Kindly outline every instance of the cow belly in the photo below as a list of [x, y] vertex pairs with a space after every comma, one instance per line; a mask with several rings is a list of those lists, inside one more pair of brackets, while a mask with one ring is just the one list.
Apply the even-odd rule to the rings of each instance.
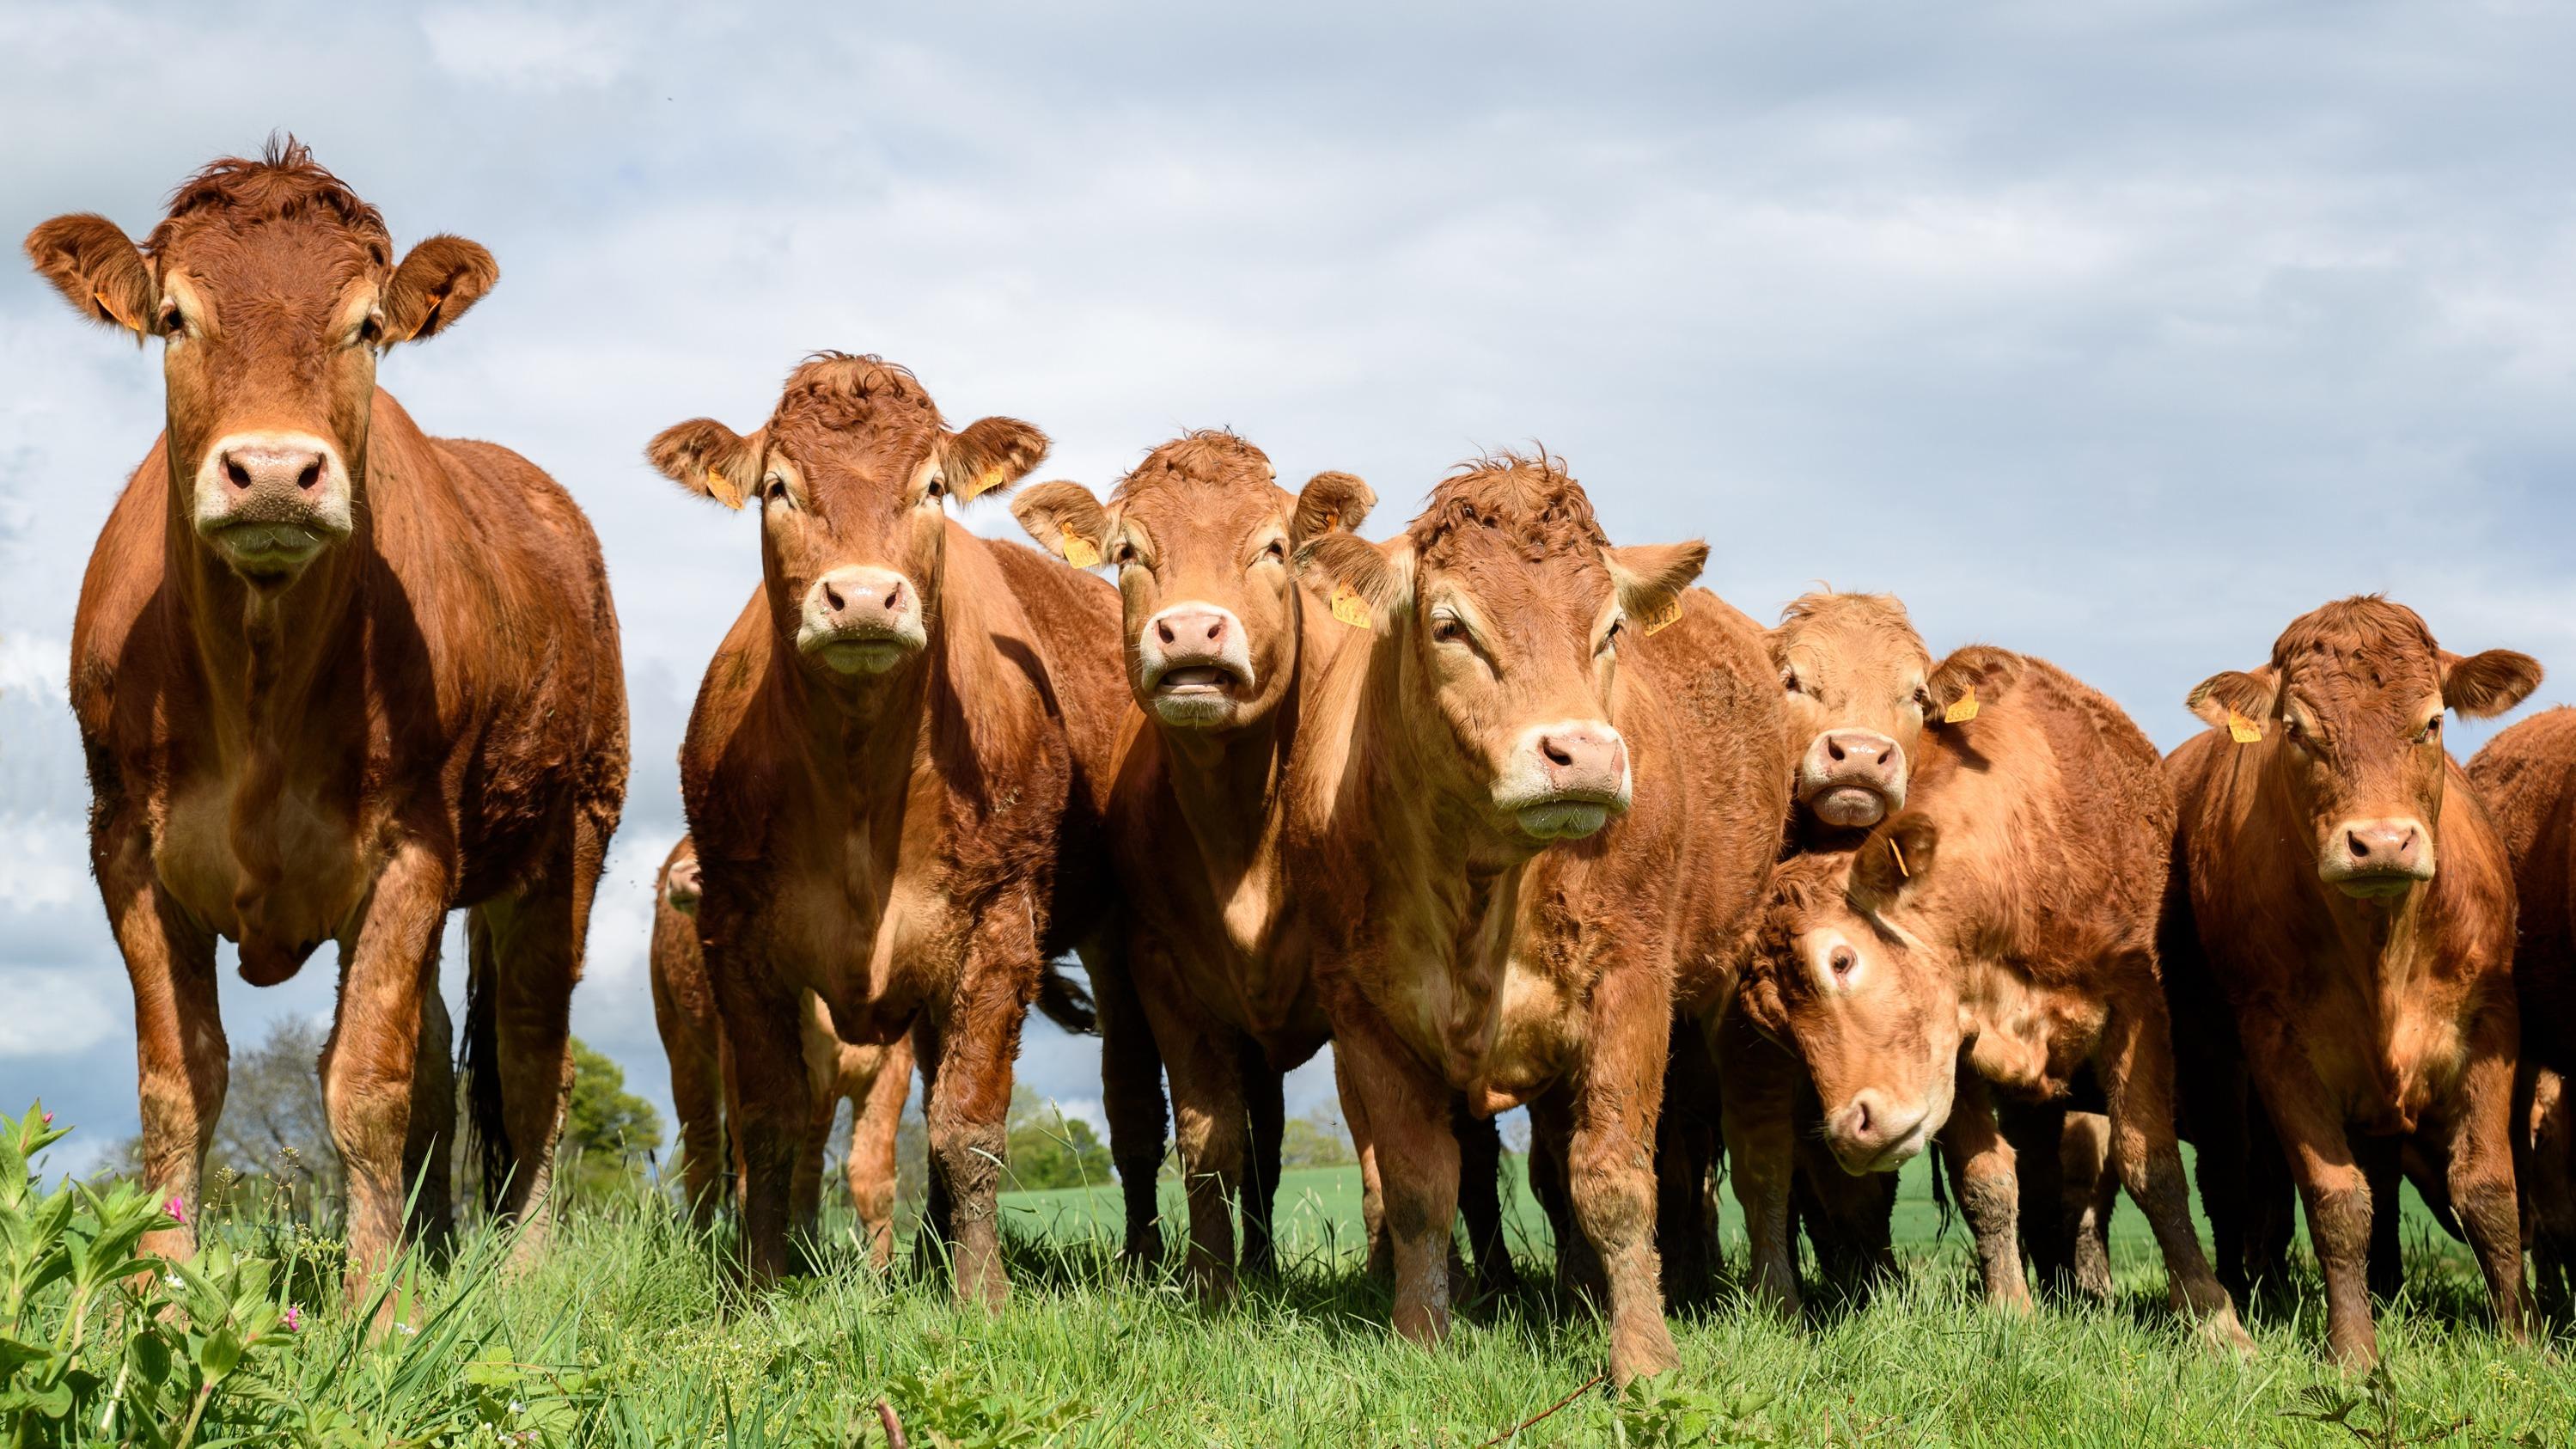
[[218, 779], [180, 793], [164, 818], [155, 849], [155, 871], [163, 886], [191, 915], [228, 939], [258, 938], [287, 947], [307, 947], [337, 936], [364, 897], [373, 867], [359, 856], [356, 827], [290, 786], [253, 828], [257, 842], [276, 849], [275, 879], [260, 883], [234, 849], [231, 782]]
[[1479, 1112], [1491, 1113], [1522, 1104], [1560, 1076], [1577, 1034], [1576, 1003], [1559, 982], [1514, 962], [1493, 987], [1452, 977], [1412, 996], [1397, 1019], [1417, 1051]]
[[814, 988], [828, 1005], [839, 1038], [855, 1045], [883, 1045], [908, 1030], [919, 1009], [945, 997], [961, 966], [972, 922], [956, 904], [923, 884], [919, 871], [903, 870], [880, 906], [832, 889], [831, 908], [810, 947], [824, 968]]

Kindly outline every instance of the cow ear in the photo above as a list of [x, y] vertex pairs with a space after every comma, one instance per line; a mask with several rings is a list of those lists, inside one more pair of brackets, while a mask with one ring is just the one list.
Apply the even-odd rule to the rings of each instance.
[[2269, 718], [2274, 711], [2277, 677], [2269, 664], [2254, 671], [2227, 671], [2210, 677], [2192, 690], [2185, 701], [2192, 713], [2213, 726], [2227, 727], [2232, 715], [2245, 721], [2259, 721]]
[[1986, 645], [1970, 645], [1955, 651], [1938, 665], [1926, 680], [1926, 692], [1931, 698], [1927, 724], [1962, 723], [1972, 719], [1983, 706], [2007, 696], [2022, 671], [2022, 659], [2012, 652]]
[[1290, 528], [1292, 547], [1302, 548], [1308, 541], [1337, 529], [1356, 533], [1377, 499], [1372, 489], [1359, 477], [1348, 473], [1329, 471], [1315, 474], [1301, 490]]
[[1683, 543], [1606, 548], [1602, 552], [1623, 612], [1652, 631], [1678, 617], [1682, 594], [1702, 572], [1709, 552], [1704, 542], [1695, 540]]
[[450, 234], [427, 237], [410, 249], [397, 269], [383, 299], [385, 346], [408, 341], [423, 341], [450, 326], [487, 293], [498, 280], [498, 266], [490, 253], [479, 244]]
[[103, 216], [87, 213], [58, 216], [32, 229], [23, 246], [36, 272], [47, 279], [75, 308], [93, 320], [147, 336], [153, 329], [160, 290], [136, 246], [120, 228]]
[[1899, 903], [1908, 891], [1917, 888], [1936, 863], [1940, 831], [1933, 821], [1921, 812], [1906, 812], [1883, 824], [1866, 839], [1855, 854], [1846, 893], [1853, 907], [1874, 917]]
[[1083, 568], [1097, 567], [1105, 554], [1109, 516], [1089, 489], [1074, 482], [1052, 481], [1026, 489], [1011, 501], [1012, 512], [1026, 531], [1041, 546], [1068, 563]]
[[714, 419], [698, 418], [665, 429], [648, 444], [647, 455], [655, 468], [690, 491], [739, 511], [748, 494], [757, 488], [758, 451], [753, 438], [744, 438]]
[[1020, 481], [1044, 459], [1050, 450], [1049, 438], [1031, 424], [1005, 417], [986, 417], [943, 439], [942, 468], [952, 494], [962, 502], [1007, 490]]
[[1301, 578], [1326, 598], [1335, 617], [1356, 627], [1385, 628], [1408, 612], [1412, 603], [1414, 554], [1410, 542], [1400, 539], [1381, 546], [1336, 529], [1309, 540], [1296, 554]]
[[2524, 701], [2542, 682], [2541, 664], [2528, 655], [2506, 650], [2488, 650], [2468, 657], [2442, 652], [2442, 693], [2445, 707], [2466, 718], [2485, 718], [2505, 712]]

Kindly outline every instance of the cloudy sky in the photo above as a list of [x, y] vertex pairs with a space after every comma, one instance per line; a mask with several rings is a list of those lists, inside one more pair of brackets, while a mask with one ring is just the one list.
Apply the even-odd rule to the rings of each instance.
[[[2048, 655], [2112, 692], [2167, 746], [2194, 728], [2178, 701], [2200, 677], [2258, 661], [2285, 620], [2331, 595], [2383, 589], [2420, 608], [2451, 648], [2523, 647], [2576, 681], [2569, 475], [2576, 462], [2576, 160], [2565, 109], [2576, 18], [2536, 4], [1562, 6], [1111, 6], [1071, 3], [899, 7], [153, 5], [19, 0], [0, 11], [0, 221], [13, 237], [58, 211], [101, 210], [139, 235], [186, 172], [289, 127], [386, 214], [399, 244], [453, 230], [490, 246], [504, 280], [455, 331], [387, 358], [380, 377], [431, 430], [508, 442], [567, 483], [601, 532], [623, 615], [638, 762], [576, 1026], [667, 1103], [643, 973], [650, 870], [681, 829], [672, 756], [700, 669], [759, 572], [752, 521], [688, 500], [639, 461], [655, 429], [702, 412], [751, 426], [799, 354], [836, 346], [912, 364], [953, 418], [1017, 414], [1055, 437], [1048, 473], [1101, 485], [1178, 429], [1229, 424], [1270, 450], [1285, 477], [1348, 468], [1376, 485], [1390, 531], [1455, 458], [1534, 438], [1569, 457], [1619, 541], [1706, 536], [1712, 586], [1760, 617], [1814, 582], [1902, 592], [1935, 649], [1980, 639]], [[42, 1095], [99, 1141], [134, 1129], [130, 999], [85, 868], [79, 753], [62, 696], [74, 591], [97, 528], [159, 423], [158, 357], [82, 324], [31, 274], [0, 269], [0, 1104]], [[237, 1043], [280, 1013], [327, 1011], [333, 971], [321, 958], [287, 988], [223, 988]], [[1078, 1111], [1099, 1095], [1087, 1046], [1033, 1027], [1026, 1075]]]

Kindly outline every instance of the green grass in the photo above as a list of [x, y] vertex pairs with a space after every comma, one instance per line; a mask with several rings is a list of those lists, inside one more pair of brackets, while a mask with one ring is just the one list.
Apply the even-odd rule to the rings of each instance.
[[[721, 1244], [694, 1239], [649, 1195], [574, 1214], [523, 1272], [498, 1268], [505, 1244], [473, 1238], [451, 1269], [417, 1275], [422, 1328], [374, 1343], [341, 1313], [315, 1313], [291, 1350], [259, 1359], [257, 1397], [279, 1404], [250, 1442], [882, 1444], [872, 1406], [890, 1399], [919, 1444], [1479, 1444], [1537, 1415], [1592, 1379], [1604, 1360], [1598, 1323], [1536, 1286], [1514, 1301], [1468, 1306], [1450, 1343], [1430, 1352], [1389, 1337], [1386, 1293], [1360, 1275], [1356, 1173], [1330, 1168], [1290, 1175], [1283, 1224], [1286, 1273], [1223, 1311], [1201, 1311], [1173, 1277], [1134, 1282], [1112, 1266], [1119, 1217], [1112, 1192], [1076, 1190], [1005, 1197], [1015, 1297], [1000, 1318], [957, 1312], [938, 1282], [868, 1270], [845, 1235], [816, 1274], [756, 1296], [729, 1287]], [[1974, 1301], [1964, 1227], [1940, 1238], [1919, 1174], [1899, 1218], [1909, 1280], [1863, 1314], [1824, 1315], [1799, 1332], [1739, 1304], [1677, 1320], [1678, 1391], [1651, 1408], [1623, 1410], [1595, 1388], [1521, 1435], [1513, 1444], [2326, 1445], [2350, 1442], [2347, 1431], [2294, 1418], [2312, 1388], [2364, 1400], [2352, 1424], [2394, 1419], [2402, 1443], [2465, 1419], [2452, 1444], [2576, 1444], [2576, 1382], [2559, 1349], [2509, 1346], [2487, 1331], [2465, 1252], [2421, 1228], [2409, 1232], [2410, 1299], [2381, 1319], [2389, 1379], [2352, 1389], [2320, 1358], [2321, 1313], [2313, 1287], [2252, 1317], [2262, 1358], [2243, 1366], [2206, 1351], [2169, 1317], [2142, 1224], [2124, 1217], [2115, 1252], [2123, 1298], [2112, 1308], [2051, 1307], [2014, 1322]], [[1541, 1268], [1545, 1226], [1521, 1192], [1512, 1198], [1524, 1269]], [[1742, 1264], [1740, 1225], [1729, 1219], [1729, 1266]], [[342, 1424], [338, 1441], [296, 1426]]]

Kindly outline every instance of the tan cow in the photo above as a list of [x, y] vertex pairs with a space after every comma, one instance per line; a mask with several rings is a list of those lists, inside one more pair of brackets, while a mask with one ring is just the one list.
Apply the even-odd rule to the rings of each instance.
[[2571, 1194], [2571, 1161], [2566, 1155], [2576, 1128], [2559, 1083], [2576, 1072], [2576, 818], [2576, 709], [2562, 706], [2535, 715], [2496, 734], [2470, 761], [2465, 770], [2502, 837], [2514, 874], [2518, 904], [2513, 973], [2521, 1023], [2522, 1095], [2529, 1099], [2528, 1171], [2519, 1171], [2544, 1303], [2561, 1314], [2576, 1306], [2570, 1301], [2567, 1265], [2576, 1262], [2576, 1194]]
[[[214, 971], [217, 938], [238, 942], [242, 976], [257, 986], [287, 980], [324, 941], [340, 948], [339, 1012], [320, 1063], [324, 1103], [347, 1176], [348, 1291], [358, 1297], [397, 1249], [415, 1171], [428, 1169], [424, 1218], [444, 1222], [454, 1101], [436, 962], [447, 911], [471, 908], [467, 1060], [489, 1194], [538, 1240], [570, 1073], [569, 1014], [595, 882], [623, 800], [628, 745], [616, 622], [595, 536], [568, 494], [526, 459], [490, 443], [428, 438], [376, 380], [379, 354], [449, 327], [495, 283], [496, 264], [476, 243], [437, 235], [396, 260], [382, 217], [290, 139], [258, 160], [223, 159], [182, 184], [142, 249], [102, 216], [58, 216], [26, 239], [33, 265], [88, 317], [163, 342], [167, 427], [125, 489], [92, 554], [76, 616], [69, 684], [93, 782], [92, 865], [136, 995], [144, 1176], [158, 1194], [193, 1204], [228, 1076]], [[194, 1229], [184, 1224], [149, 1239], [156, 1252], [190, 1253]]]
[[1482, 1115], [1527, 1103], [1539, 1152], [1561, 1162], [1572, 1215], [1606, 1282], [1612, 1376], [1621, 1382], [1675, 1363], [1657, 1280], [1653, 1147], [1677, 976], [1705, 980], [1718, 969], [1764, 874], [1780, 819], [1776, 692], [1763, 684], [1758, 639], [1741, 639], [1740, 716], [1683, 720], [1666, 702], [1646, 630], [1674, 616], [1676, 677], [1724, 655], [1712, 599], [1682, 596], [1706, 555], [1701, 544], [1609, 548], [1580, 488], [1552, 458], [1485, 459], [1442, 482], [1406, 533], [1384, 546], [1330, 532], [1307, 546], [1307, 567], [1370, 632], [1316, 674], [1279, 843], [1341, 1066], [1362, 1119], [1352, 1124], [1382, 1182], [1394, 1259], [1396, 1330], [1417, 1340], [1437, 1341], [1448, 1328], [1447, 1254], [1460, 1175], [1447, 1104], [1460, 1091]]
[[[721, 1199], [738, 1193], [737, 1168], [724, 1134], [726, 1064], [721, 1029], [694, 922], [701, 889], [694, 844], [684, 835], [658, 873], [650, 961], [650, 982], [657, 1026], [669, 1060], [687, 1200], [694, 1226], [707, 1228]], [[891, 1263], [898, 1127], [912, 1077], [913, 1055], [908, 1036], [880, 1045], [855, 1045], [839, 1039], [824, 1003], [808, 992], [801, 1044], [812, 1109], [794, 1172], [791, 1215], [799, 1231], [818, 1239], [821, 1169], [839, 1102], [852, 1103], [852, 1125], [844, 1166], [849, 1196], [877, 1267]]]
[[[2501, 1329], [2522, 1334], [2521, 1263], [2511, 1143], [2519, 1018], [2512, 983], [2514, 888], [2504, 844], [2441, 741], [2444, 712], [2484, 718], [2517, 705], [2540, 681], [2537, 662], [2508, 650], [2463, 657], [2442, 650], [2414, 611], [2372, 595], [2330, 603], [2290, 623], [2260, 669], [2216, 674], [2191, 691], [2188, 705], [2214, 728], [2179, 747], [2167, 762], [2179, 809], [2176, 862], [2183, 876], [2168, 943], [2197, 942], [2202, 961], [2176, 966], [2214, 981], [2231, 1009], [2244, 1060], [2297, 1182], [2327, 1286], [2329, 1341], [2347, 1366], [2374, 1363], [2377, 1345], [2364, 1278], [2374, 1195], [2361, 1156], [2370, 1139], [2405, 1139], [2446, 1174], [2452, 1204], [2483, 1268]], [[2203, 1143], [2204, 1193], [2231, 1156]]]
[[[2177, 1303], [2201, 1319], [2212, 1337], [2248, 1352], [2252, 1347], [2196, 1238], [2174, 1126], [2171, 1036], [2154, 954], [2172, 813], [2153, 746], [2110, 701], [2045, 662], [1980, 646], [1957, 651], [1932, 672], [1930, 698], [1979, 698], [1979, 713], [1925, 737], [1914, 764], [1906, 809], [1882, 822], [1852, 852], [1808, 854], [1783, 864], [1746, 969], [1745, 1016], [1803, 1058], [1824, 1106], [1827, 1143], [1849, 1171], [1893, 1171], [1938, 1136], [1973, 1230], [1989, 1300], [2025, 1310], [2031, 1302], [2017, 1247], [2015, 1151], [1998, 1132], [1992, 1090], [2043, 1100], [2060, 1096], [2088, 1064], [2108, 1095], [2113, 1157], [2162, 1248]], [[1776, 1242], [1784, 1208], [1776, 1192], [1760, 1206], [1755, 1243]], [[1744, 1163], [1740, 1177], [1766, 1183], [1784, 1175]]]
[[722, 503], [758, 506], [763, 580], [709, 667], [681, 754], [683, 792], [701, 869], [700, 934], [736, 1076], [747, 1257], [756, 1282], [786, 1269], [793, 1174], [812, 1108], [801, 1048], [806, 992], [820, 996], [845, 1041], [882, 1044], [910, 1031], [924, 1082], [930, 1151], [929, 1235], [950, 1246], [957, 1297], [997, 1308], [1008, 1294], [994, 1214], [1021, 1021], [1053, 955], [1068, 945], [1096, 951], [1110, 925], [1099, 817], [1124, 689], [1117, 672], [1118, 600], [1106, 584], [1025, 548], [981, 540], [948, 518], [945, 507], [1016, 483], [1046, 452], [1045, 437], [1024, 422], [991, 417], [952, 432], [913, 375], [877, 358], [821, 353], [795, 368], [769, 421], [747, 437], [706, 418], [668, 428], [649, 447], [655, 465], [686, 488]]

